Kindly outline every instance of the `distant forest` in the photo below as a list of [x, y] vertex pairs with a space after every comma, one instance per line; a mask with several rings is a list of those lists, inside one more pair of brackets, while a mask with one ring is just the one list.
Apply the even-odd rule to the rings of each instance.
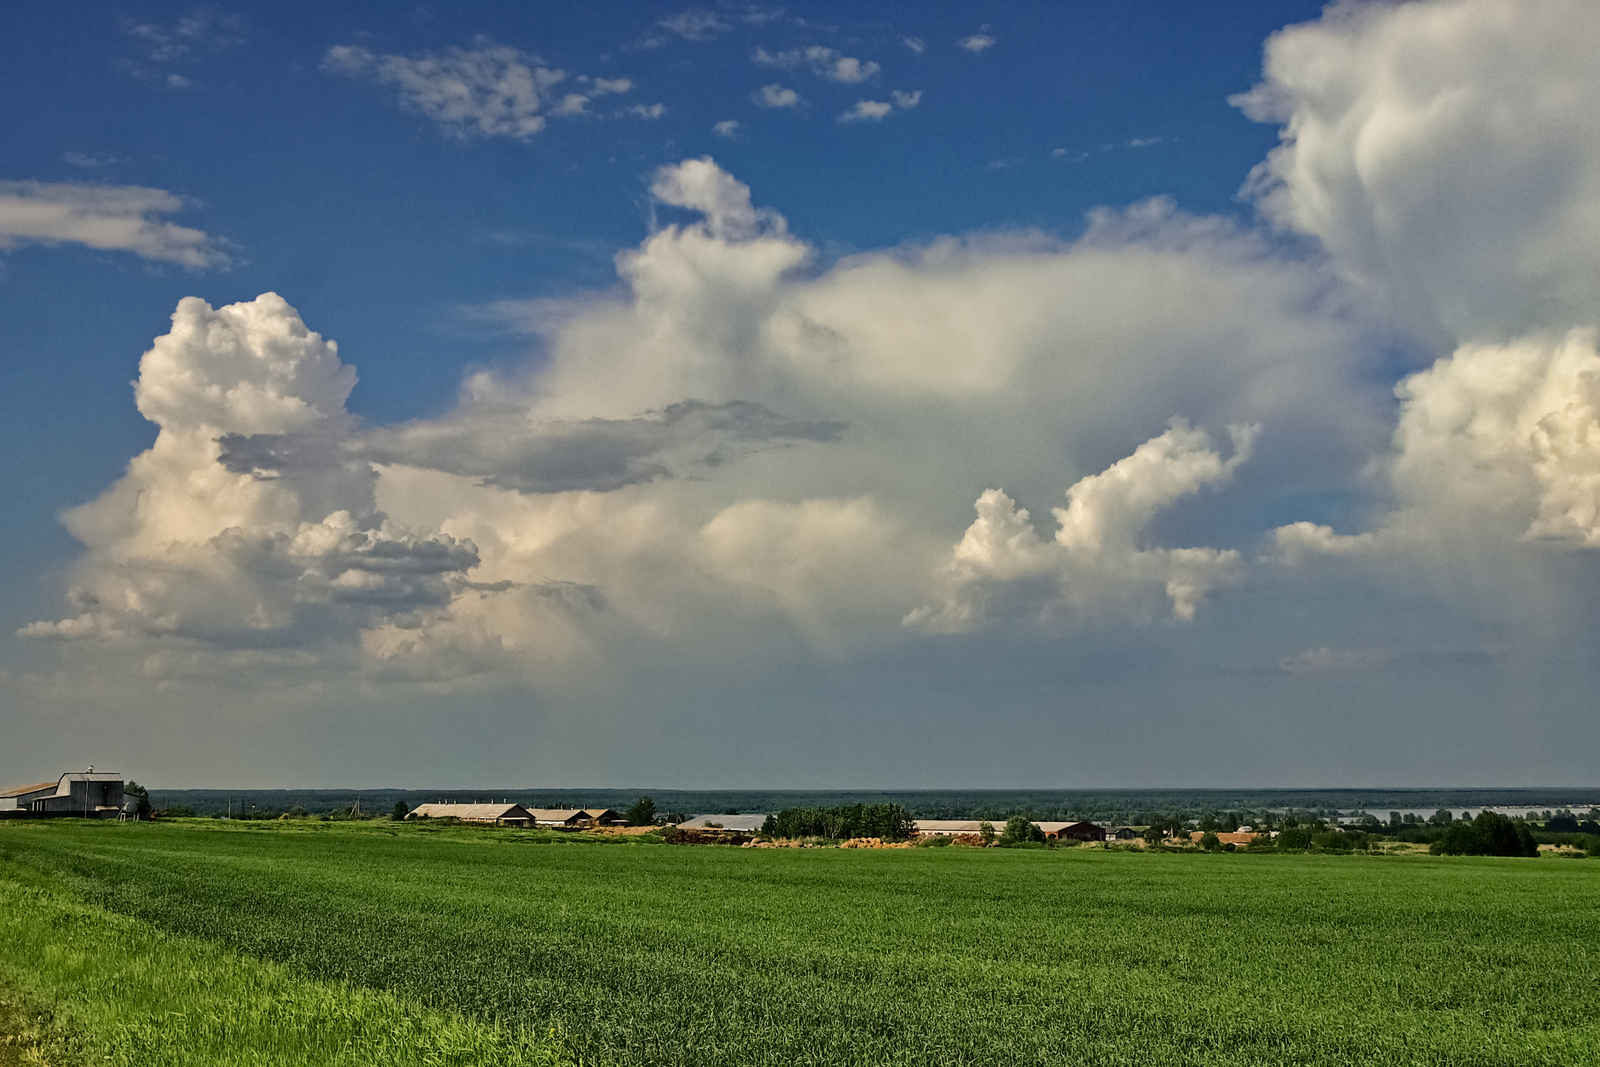
[[997, 819], [1019, 814], [1035, 820], [1077, 820], [1143, 825], [1173, 816], [1195, 818], [1226, 812], [1285, 811], [1318, 816], [1363, 809], [1384, 817], [1391, 810], [1588, 807], [1600, 802], [1600, 787], [1503, 789], [1129, 790], [980, 790], [871, 791], [737, 790], [698, 791], [642, 788], [547, 789], [501, 786], [470, 790], [367, 789], [235, 790], [149, 788], [150, 804], [159, 810], [208, 816], [230, 813], [239, 818], [274, 818], [282, 814], [389, 815], [398, 803], [508, 801], [541, 808], [609, 807], [621, 811], [648, 793], [659, 811], [698, 814], [768, 813], [791, 808], [830, 808], [858, 804], [901, 804], [917, 819]]

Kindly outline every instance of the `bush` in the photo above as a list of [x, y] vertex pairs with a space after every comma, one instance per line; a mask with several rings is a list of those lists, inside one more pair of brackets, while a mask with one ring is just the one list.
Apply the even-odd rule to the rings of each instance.
[[992, 823], [986, 820], [980, 822], [979, 829], [979, 835], [984, 845], [990, 845], [994, 843], [996, 839], [996, 833]]
[[1217, 833], [1211, 830], [1207, 830], [1200, 839], [1199, 844], [1201, 848], [1207, 851], [1215, 851], [1220, 850], [1222, 844]]
[[396, 800], [391, 817], [393, 821], [404, 821], [410, 810], [408, 804], [403, 800]]

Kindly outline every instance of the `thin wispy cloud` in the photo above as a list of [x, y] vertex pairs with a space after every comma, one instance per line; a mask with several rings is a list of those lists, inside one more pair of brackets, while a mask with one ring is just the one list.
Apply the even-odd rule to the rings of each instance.
[[546, 65], [536, 56], [480, 38], [471, 49], [453, 47], [438, 53], [423, 53], [411, 56], [376, 54], [362, 46], [334, 46], [325, 54], [321, 68], [328, 73], [370, 81], [396, 89], [401, 108], [434, 121], [446, 135], [457, 138], [502, 137], [525, 140], [545, 128], [547, 114], [572, 116], [586, 113], [591, 96], [628, 91], [633, 85], [628, 79], [585, 81], [588, 92], [557, 94], [554, 89], [568, 78], [567, 72]]
[[994, 37], [986, 33], [977, 33], [961, 39], [957, 42], [960, 48], [975, 54], [980, 53], [992, 47], [997, 43]]
[[868, 80], [881, 69], [878, 63], [842, 55], [837, 50], [820, 46], [773, 53], [758, 46], [751, 59], [758, 65], [786, 69], [806, 67], [819, 77], [842, 83], [853, 84]]
[[174, 67], [180, 65], [190, 68], [205, 54], [225, 52], [244, 44], [248, 27], [243, 17], [219, 13], [209, 8], [197, 8], [170, 24], [123, 19], [121, 25], [125, 37], [139, 54], [137, 58], [125, 57], [117, 63], [124, 72], [142, 81], [155, 83], [178, 89], [190, 88], [195, 84], [193, 77], [178, 72]]
[[174, 263], [195, 269], [225, 267], [230, 261], [215, 240], [202, 231], [163, 220], [161, 216], [173, 214], [185, 208], [184, 199], [164, 190], [132, 186], [112, 186], [27, 182], [0, 182], [0, 248], [14, 248], [27, 244], [77, 244], [100, 250], [129, 252], [146, 259]]
[[657, 25], [675, 35], [684, 39], [694, 41], [704, 41], [709, 40], [728, 30], [729, 26], [708, 9], [695, 7], [659, 20]]

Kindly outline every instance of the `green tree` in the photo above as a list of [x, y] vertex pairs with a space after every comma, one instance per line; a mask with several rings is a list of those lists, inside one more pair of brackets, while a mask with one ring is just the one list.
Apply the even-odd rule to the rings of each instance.
[[1201, 848], [1207, 851], [1216, 851], [1220, 849], [1222, 844], [1217, 833], [1213, 831], [1206, 831], [1202, 836], [1199, 843]]
[[1042, 829], [1024, 815], [1012, 815], [1007, 820], [1004, 828], [998, 840], [999, 846], [1006, 847], [1031, 843], [1044, 844], [1045, 835]]
[[1148, 846], [1153, 846], [1159, 845], [1163, 839], [1163, 831], [1158, 825], [1150, 825], [1142, 832], [1141, 836]]
[[1516, 820], [1489, 810], [1483, 810], [1472, 822], [1460, 821], [1450, 824], [1443, 835], [1430, 845], [1430, 853], [1437, 855], [1477, 855], [1523, 857], [1534, 857], [1538, 855], [1537, 844], [1525, 822]]
[[406, 802], [402, 799], [398, 799], [395, 803], [391, 816], [393, 821], [403, 821], [409, 813], [410, 809]]
[[656, 810], [655, 803], [652, 797], [646, 795], [639, 798], [623, 813], [630, 826], [647, 826], [654, 825], [656, 818]]
[[1295, 826], [1286, 828], [1280, 832], [1276, 840], [1278, 849], [1301, 850], [1310, 848], [1312, 844], [1312, 832], [1310, 828]]
[[979, 825], [979, 835], [985, 845], [993, 844], [996, 839], [996, 833], [993, 824], [987, 820], [982, 820]]

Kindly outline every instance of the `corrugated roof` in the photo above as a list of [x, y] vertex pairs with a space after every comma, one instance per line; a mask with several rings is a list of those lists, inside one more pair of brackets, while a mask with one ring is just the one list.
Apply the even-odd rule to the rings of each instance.
[[411, 812], [417, 817], [438, 818], [450, 817], [468, 821], [490, 822], [506, 819], [527, 819], [530, 813], [520, 805], [505, 803], [473, 804], [449, 803], [421, 804]]
[[527, 808], [526, 810], [539, 822], [567, 822], [575, 819], [586, 820], [592, 817], [585, 809], [545, 809]]
[[43, 783], [9, 789], [0, 792], [0, 797], [13, 797], [46, 789], [58, 788], [57, 780]]

